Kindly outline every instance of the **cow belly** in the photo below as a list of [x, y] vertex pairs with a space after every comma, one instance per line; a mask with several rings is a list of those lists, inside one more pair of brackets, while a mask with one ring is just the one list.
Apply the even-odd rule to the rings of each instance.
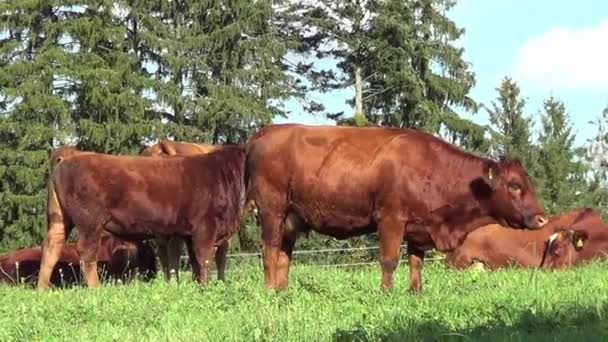
[[135, 208], [117, 208], [110, 211], [111, 220], [107, 223], [105, 228], [109, 231], [119, 236], [125, 236], [152, 237], [158, 235], [181, 235], [190, 231], [190, 225], [185, 223], [179, 223], [169, 215], [161, 215], [143, 210], [138, 210]]
[[300, 230], [306, 230], [310, 229], [322, 234], [331, 236], [335, 238], [342, 239], [358, 235], [367, 234], [375, 231], [377, 229], [370, 219], [370, 215], [358, 215], [352, 212], [350, 208], [344, 210], [333, 204], [325, 205], [304, 205], [296, 203], [292, 203], [291, 210], [293, 214], [298, 216], [308, 228], [304, 229], [300, 228]]

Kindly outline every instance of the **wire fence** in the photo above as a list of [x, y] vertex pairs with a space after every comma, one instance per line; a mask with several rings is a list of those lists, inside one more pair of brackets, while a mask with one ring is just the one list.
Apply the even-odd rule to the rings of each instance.
[[[380, 246], [371, 246], [369, 247], [332, 248], [323, 249], [305, 250], [297, 250], [293, 252], [292, 265], [299, 267], [321, 267], [325, 268], [338, 267], [358, 267], [363, 266], [378, 265], [378, 261], [359, 262], [337, 263], [324, 264], [320, 263], [306, 263], [297, 261], [297, 255], [317, 255], [331, 253], [337, 253], [378, 250]], [[252, 258], [257, 257], [262, 262], [262, 252], [250, 252], [248, 253], [231, 253], [227, 254], [227, 259]], [[401, 256], [399, 262], [400, 264], [405, 263], [405, 264], [410, 263], [405, 252], [404, 254], [404, 248], [408, 246], [404, 244], [405, 245], [401, 245]], [[440, 255], [423, 259], [426, 262], [434, 262], [446, 259]], [[189, 259], [187, 255], [181, 255], [181, 263], [187, 262]]]

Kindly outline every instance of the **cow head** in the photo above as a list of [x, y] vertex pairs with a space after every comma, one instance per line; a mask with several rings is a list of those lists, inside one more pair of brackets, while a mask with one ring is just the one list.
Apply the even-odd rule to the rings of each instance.
[[583, 230], [566, 230], [560, 229], [550, 236], [545, 243], [545, 251], [541, 265], [541, 267], [548, 268], [563, 268], [573, 265], [578, 260], [579, 254], [585, 247], [588, 239], [588, 233]]
[[548, 221], [547, 217], [544, 215], [544, 211], [537, 198], [534, 187], [527, 172], [518, 160], [502, 160], [499, 162], [487, 165], [484, 171], [484, 181], [488, 185], [490, 190], [489, 199], [489, 211], [498, 219], [504, 220], [509, 226], [536, 229], [543, 227]]

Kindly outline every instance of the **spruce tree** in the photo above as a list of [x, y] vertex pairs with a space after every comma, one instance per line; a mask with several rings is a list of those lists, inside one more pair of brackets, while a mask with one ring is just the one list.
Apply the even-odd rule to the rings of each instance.
[[497, 100], [492, 102], [492, 108], [486, 108], [490, 117], [490, 121], [493, 131], [492, 143], [490, 153], [491, 157], [497, 159], [501, 157], [518, 158], [529, 171], [534, 171], [536, 153], [531, 141], [531, 129], [533, 122], [531, 117], [525, 115], [524, 110], [526, 101], [520, 93], [520, 89], [516, 82], [506, 76], [502, 81], [500, 86], [497, 88], [498, 96]]
[[541, 114], [541, 132], [539, 138], [539, 156], [538, 160], [539, 168], [538, 179], [541, 184], [539, 194], [543, 201], [547, 210], [554, 215], [584, 205], [586, 193], [586, 169], [574, 145], [575, 135], [572, 130], [572, 126], [563, 103], [555, 98], [551, 97], [544, 101], [543, 110]]
[[157, 82], [155, 90], [159, 107], [168, 108], [167, 113], [158, 116], [184, 127], [195, 127], [206, 133], [206, 137], [194, 137], [188, 134], [174, 135], [177, 140], [204, 141], [212, 143], [242, 143], [256, 128], [269, 123], [275, 115], [283, 115], [282, 101], [297, 92], [292, 79], [285, 71], [282, 59], [290, 45], [282, 38], [273, 22], [275, 18], [271, 1], [251, 1], [241, 0], [229, 2], [171, 2], [151, 5], [146, 11], [151, 13], [148, 18], [142, 20], [142, 28], [151, 33], [157, 40], [151, 58], [157, 67], [155, 78]]
[[608, 186], [608, 107], [606, 107], [598, 117], [598, 118], [591, 123], [595, 125], [596, 129], [596, 133], [588, 142], [587, 160], [593, 173], [593, 177], [604, 186]]
[[72, 106], [72, 116], [76, 127], [77, 145], [80, 149], [99, 152], [122, 154], [138, 154], [148, 140], [159, 135], [161, 127], [159, 120], [146, 118], [146, 110], [152, 106], [152, 101], [144, 96], [144, 92], [153, 87], [154, 83], [145, 70], [140, 57], [142, 32], [137, 29], [137, 17], [132, 9], [124, 2], [97, 0], [78, 7], [63, 19], [64, 40], [73, 48], [60, 72], [70, 86], [68, 96], [73, 97]]
[[321, 1], [294, 5], [301, 20], [294, 20], [294, 30], [303, 42], [303, 52], [315, 51], [317, 58], [331, 58], [337, 61], [337, 70], [325, 68], [318, 70], [309, 64], [303, 71], [322, 91], [354, 87], [355, 97], [349, 102], [355, 106], [353, 117], [346, 113], [328, 113], [328, 117], [336, 120], [338, 124], [361, 125], [367, 124], [419, 128], [436, 133], [441, 133], [449, 140], [475, 150], [485, 150], [487, 146], [484, 136], [485, 129], [471, 121], [462, 119], [455, 111], [457, 106], [471, 112], [477, 111], [477, 105], [468, 94], [475, 81], [473, 74], [462, 57], [463, 50], [451, 45], [464, 33], [444, 14], [454, 6], [454, 1], [435, 0], [385, 1]]
[[49, 150], [54, 146], [65, 141], [70, 124], [70, 105], [65, 94], [68, 86], [58, 75], [57, 71], [68, 58], [67, 53], [58, 48], [61, 43], [62, 32], [56, 29], [60, 14], [50, 4], [27, 1], [23, 2], [4, 2], [0, 4], [0, 16], [2, 24], [0, 31], [0, 99], [1, 103], [0, 132], [0, 250], [38, 244], [47, 222], [44, 217]]
[[588, 140], [588, 144], [586, 150], [584, 151], [586, 164], [590, 170], [588, 177], [588, 187], [586, 199], [587, 205], [595, 208], [603, 213], [605, 219], [608, 219], [608, 210], [605, 209], [608, 204], [608, 107], [606, 107], [598, 117], [597, 119], [592, 122], [596, 127], [596, 132], [592, 138]]

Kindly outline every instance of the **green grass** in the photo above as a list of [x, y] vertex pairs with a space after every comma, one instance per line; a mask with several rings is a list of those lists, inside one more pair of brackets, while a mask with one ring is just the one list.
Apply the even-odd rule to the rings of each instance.
[[551, 272], [511, 270], [489, 273], [472, 271], [460, 272], [450, 271], [440, 264], [428, 264], [423, 271], [424, 292], [420, 297], [408, 294], [408, 273], [406, 265], [401, 265], [396, 274], [394, 293], [385, 296], [379, 289], [380, 277], [379, 266], [348, 270], [300, 266], [292, 269], [290, 288], [287, 292], [275, 293], [262, 289], [262, 271], [257, 267], [229, 268], [227, 283], [213, 282], [204, 290], [190, 281], [166, 283], [160, 279], [148, 284], [106, 285], [98, 289], [75, 288], [40, 294], [31, 289], [1, 287], [0, 292], [0, 341], [98, 340], [106, 341], [256, 341], [449, 340], [573, 340], [588, 341], [605, 340], [608, 335], [608, 264], [595, 264], [562, 272]]

